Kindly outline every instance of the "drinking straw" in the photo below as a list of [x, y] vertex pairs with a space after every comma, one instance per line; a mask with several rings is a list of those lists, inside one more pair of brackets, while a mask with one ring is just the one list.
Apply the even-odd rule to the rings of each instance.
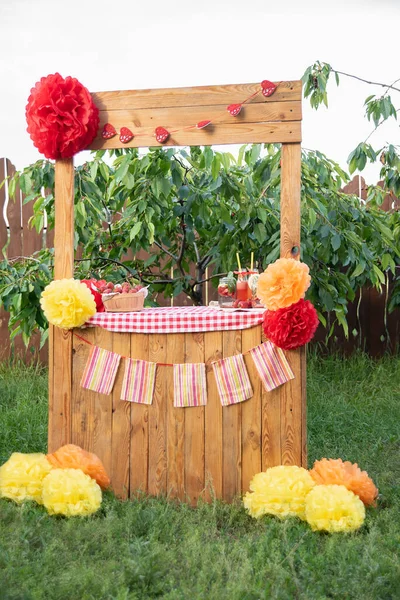
[[239, 271], [241, 271], [242, 270], [239, 256], [239, 255], [238, 251], [236, 254], [238, 266], [239, 267]]
[[251, 252], [251, 260], [250, 271], [253, 271], [253, 266], [254, 252]]

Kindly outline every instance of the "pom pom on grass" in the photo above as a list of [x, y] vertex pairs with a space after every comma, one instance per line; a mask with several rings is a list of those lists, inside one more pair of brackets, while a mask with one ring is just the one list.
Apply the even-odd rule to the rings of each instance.
[[68, 329], [81, 326], [92, 316], [96, 313], [96, 305], [89, 288], [78, 280], [70, 279], [53, 280], [42, 292], [40, 303], [46, 318], [52, 324], [59, 327]]
[[265, 271], [259, 275], [257, 290], [257, 296], [266, 308], [273, 311], [278, 309], [287, 307], [304, 297], [306, 291], [310, 285], [311, 281], [308, 266], [304, 263], [295, 260], [290, 258], [282, 258], [269, 265]]
[[246, 493], [243, 499], [244, 506], [251, 516], [255, 518], [259, 518], [266, 514], [271, 514], [281, 518], [289, 516], [297, 516], [304, 520], [305, 500], [306, 496], [315, 485], [314, 481], [307, 470], [303, 468], [295, 466], [277, 466], [267, 469], [267, 471], [256, 474], [250, 483], [250, 488], [251, 492]]
[[53, 469], [44, 480], [43, 485], [43, 504], [47, 510], [51, 515], [57, 514], [69, 517], [76, 516], [86, 516], [95, 513], [100, 507], [102, 499], [101, 489], [96, 482], [89, 476], [79, 469]]
[[42, 491], [44, 478], [49, 474], [52, 469], [51, 465], [47, 460], [45, 455], [40, 453], [25, 454], [21, 453], [13, 453], [7, 462], [0, 467], [0, 497], [6, 497], [18, 503], [28, 500], [33, 500], [42, 505]]
[[110, 480], [100, 459], [94, 454], [83, 449], [76, 445], [68, 444], [59, 448], [56, 452], [47, 455], [47, 458], [53, 467], [64, 469], [68, 468], [79, 469], [96, 481], [100, 487], [104, 490], [108, 488], [110, 484]]
[[305, 512], [306, 520], [314, 531], [318, 530], [332, 532], [348, 532], [357, 530], [363, 524], [365, 517], [365, 507], [359, 497], [342, 485], [317, 485], [307, 496], [305, 504]]
[[329, 484], [343, 485], [349, 490], [358, 496], [365, 505], [375, 505], [378, 494], [378, 490], [366, 471], [361, 471], [357, 464], [347, 461], [343, 462], [342, 459], [328, 459], [324, 458], [315, 462], [313, 468], [310, 473], [317, 485], [331, 485]]

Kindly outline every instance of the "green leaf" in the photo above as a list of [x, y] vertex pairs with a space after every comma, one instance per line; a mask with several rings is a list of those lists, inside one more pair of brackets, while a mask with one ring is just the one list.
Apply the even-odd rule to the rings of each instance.
[[365, 263], [361, 263], [361, 261], [356, 267], [350, 277], [353, 278], [355, 278], [363, 273], [365, 269]]
[[334, 251], [335, 251], [339, 249], [341, 244], [341, 239], [342, 239], [340, 234], [336, 233], [331, 239], [331, 244]]
[[136, 222], [132, 229], [131, 228], [129, 239], [131, 243], [133, 239], [136, 238], [140, 231], [142, 227], [142, 223], [138, 221], [139, 222]]

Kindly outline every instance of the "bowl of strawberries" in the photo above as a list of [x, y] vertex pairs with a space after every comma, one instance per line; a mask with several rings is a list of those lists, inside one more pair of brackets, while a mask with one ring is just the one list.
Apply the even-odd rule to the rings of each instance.
[[101, 295], [104, 306], [106, 312], [136, 312], [141, 310], [144, 305], [144, 300], [148, 293], [148, 288], [139, 284], [133, 284], [126, 282], [114, 284], [113, 282], [108, 282], [104, 280], [99, 280], [96, 284], [96, 286]]

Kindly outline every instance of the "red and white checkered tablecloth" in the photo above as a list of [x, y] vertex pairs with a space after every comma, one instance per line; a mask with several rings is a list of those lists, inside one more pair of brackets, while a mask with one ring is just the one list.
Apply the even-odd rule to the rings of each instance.
[[85, 326], [98, 326], [113, 332], [158, 333], [169, 333], [200, 332], [247, 329], [262, 323], [265, 309], [253, 309], [246, 311], [237, 311], [206, 307], [160, 307], [158, 308], [146, 308], [139, 312], [121, 313], [114, 313], [110, 312], [98, 313], [89, 319]]

